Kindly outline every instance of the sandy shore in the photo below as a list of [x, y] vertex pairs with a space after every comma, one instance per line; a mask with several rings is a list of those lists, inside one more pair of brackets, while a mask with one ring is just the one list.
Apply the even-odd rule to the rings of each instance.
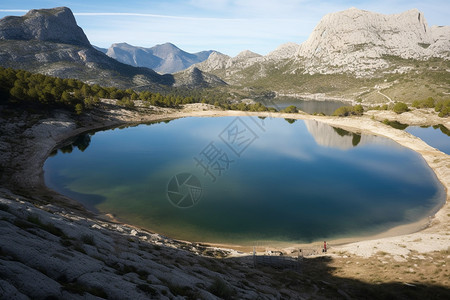
[[[358, 237], [328, 241], [331, 246], [329, 254], [336, 255], [346, 255], [350, 253], [365, 257], [381, 252], [390, 253], [398, 260], [405, 260], [410, 253], [417, 252], [423, 253], [450, 249], [449, 211], [450, 157], [408, 133], [388, 126], [378, 121], [387, 118], [405, 122], [409, 119], [413, 125], [428, 125], [443, 124], [450, 129], [450, 118], [443, 119], [433, 115], [428, 111], [420, 110], [400, 115], [393, 115], [389, 112], [370, 112], [362, 117], [336, 118], [338, 117], [313, 116], [305, 114], [287, 114], [281, 113], [229, 111], [216, 110], [213, 106], [202, 104], [188, 105], [182, 110], [154, 108], [144, 112], [135, 110], [131, 111], [115, 107], [108, 107], [108, 115], [90, 115], [81, 127], [74, 126], [73, 121], [62, 115], [42, 122], [29, 129], [25, 134], [33, 138], [24, 145], [24, 152], [15, 158], [14, 163], [23, 165], [11, 174], [8, 187], [14, 191], [28, 189], [29, 193], [45, 197], [50, 193], [53, 198], [58, 198], [61, 202], [82, 210], [74, 201], [48, 190], [45, 185], [43, 178], [43, 164], [52, 150], [72, 137], [84, 132], [126, 124], [132, 124], [184, 117], [256, 116], [311, 120], [315, 120], [350, 131], [387, 137], [406, 147], [419, 153], [446, 189], [446, 201], [439, 211], [434, 215], [414, 223], [396, 227], [375, 236]], [[299, 248], [320, 248], [322, 243], [296, 245], [280, 243], [272, 244], [274, 248], [281, 249], [287, 253]], [[242, 251], [250, 252], [252, 247], [242, 247], [238, 245], [214, 245], [220, 247], [231, 248]]]

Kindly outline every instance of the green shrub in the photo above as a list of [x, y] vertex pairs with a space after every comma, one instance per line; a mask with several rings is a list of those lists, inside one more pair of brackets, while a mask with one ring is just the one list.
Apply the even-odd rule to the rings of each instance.
[[283, 110], [282, 111], [282, 112], [287, 113], [298, 113], [298, 110], [296, 106], [292, 105], [287, 107]]
[[412, 106], [412, 107], [419, 108], [434, 108], [435, 106], [435, 100], [431, 97], [426, 98], [428, 99], [422, 100], [417, 100], [413, 101]]
[[353, 113], [357, 115], [362, 115], [364, 112], [363, 106], [359, 104], [353, 107]]
[[117, 101], [117, 104], [124, 107], [129, 108], [134, 108], [135, 106], [135, 104], [133, 100], [132, 101], [129, 97], [126, 97], [122, 98], [123, 99]]
[[408, 107], [405, 103], [401, 102], [398, 102], [394, 105], [393, 110], [394, 112], [398, 114], [402, 114], [401, 113], [409, 111]]
[[352, 107], [350, 106], [344, 106], [340, 107], [333, 112], [333, 116], [346, 116], [350, 115], [351, 111], [352, 111]]
[[75, 111], [77, 115], [80, 115], [83, 111], [83, 105], [79, 103], [75, 105]]
[[341, 116], [341, 117], [353, 115], [362, 115], [364, 111], [363, 106], [359, 104], [355, 106], [344, 106], [340, 107], [334, 111], [333, 116]]
[[435, 110], [435, 111], [439, 113], [439, 117], [445, 117], [450, 115], [450, 99], [446, 99], [448, 100], [443, 100], [436, 103]]

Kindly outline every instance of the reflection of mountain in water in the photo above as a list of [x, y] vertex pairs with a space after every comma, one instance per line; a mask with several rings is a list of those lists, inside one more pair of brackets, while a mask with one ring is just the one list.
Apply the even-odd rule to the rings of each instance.
[[367, 135], [363, 135], [355, 133], [349, 132], [345, 130], [339, 128], [335, 128], [324, 123], [319, 122], [314, 120], [304, 120], [306, 127], [309, 132], [313, 137], [318, 145], [328, 147], [337, 148], [343, 150], [349, 149], [356, 146], [360, 144], [370, 143], [375, 142], [376, 136]]

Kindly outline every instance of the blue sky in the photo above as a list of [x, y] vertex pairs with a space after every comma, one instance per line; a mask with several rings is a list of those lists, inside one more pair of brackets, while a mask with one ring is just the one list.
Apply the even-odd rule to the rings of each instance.
[[266, 54], [282, 44], [288, 42], [302, 43], [306, 39], [316, 25], [325, 14], [353, 7], [386, 14], [399, 13], [416, 7], [424, 13], [429, 25], [449, 25], [450, 1], [446, 0], [417, 1], [393, 0], [364, 1], [340, 0], [336, 1], [308, 0], [180, 0], [135, 0], [115, 1], [95, 0], [89, 1], [23, 0], [8, 0], [0, 2], [0, 17], [11, 15], [23, 15], [25, 10], [36, 8], [48, 8], [67, 5], [74, 12], [78, 25], [82, 27], [92, 44], [107, 48], [113, 43], [124, 42], [138, 46], [149, 47], [170, 41], [189, 53], [212, 49], [233, 56], [246, 49], [262, 54]]

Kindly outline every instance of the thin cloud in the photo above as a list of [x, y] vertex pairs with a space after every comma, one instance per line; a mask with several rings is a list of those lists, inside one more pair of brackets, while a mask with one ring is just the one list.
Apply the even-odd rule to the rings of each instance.
[[282, 18], [278, 19], [274, 18], [270, 19], [264, 18], [227, 18], [197, 17], [181, 16], [165, 15], [155, 14], [137, 13], [125, 12], [127, 13], [104, 12], [94, 12], [92, 13], [74, 13], [75, 16], [121, 16], [142, 17], [157, 18], [176, 19], [180, 20], [201, 21], [255, 21], [259, 20], [272, 21], [298, 21], [295, 19], [290, 19]]
[[187, 20], [191, 20], [196, 21], [200, 20], [209, 21], [217, 21], [221, 20], [228, 21], [238, 21], [247, 20], [247, 19], [223, 18], [219, 18], [197, 17], [176, 16], [166, 15], [153, 14], [137, 13], [123, 13], [101, 12], [95, 12], [93, 13], [74, 13], [75, 16], [127, 16], [140, 17], [161, 18], [172, 19]]
[[30, 10], [15, 9], [0, 9], [0, 12], [27, 12]]

